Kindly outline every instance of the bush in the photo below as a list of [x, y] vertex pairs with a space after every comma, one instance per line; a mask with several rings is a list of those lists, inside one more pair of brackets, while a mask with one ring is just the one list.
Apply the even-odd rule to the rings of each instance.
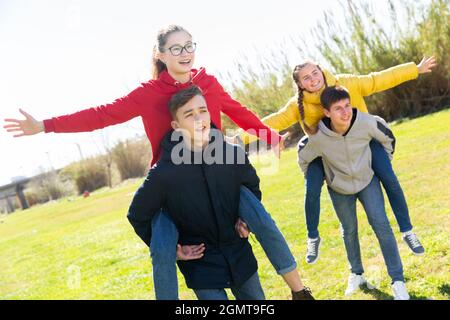
[[27, 184], [27, 186], [24, 192], [27, 201], [30, 206], [40, 203], [44, 203], [52, 200], [56, 200], [73, 193], [73, 186], [70, 181], [68, 181], [61, 176], [55, 171], [45, 172], [33, 178], [33, 180]]
[[[296, 92], [292, 77], [292, 69], [285, 51], [282, 49], [287, 43], [279, 45], [277, 50], [272, 51], [268, 56], [260, 56], [256, 63], [254, 58], [250, 58], [246, 56], [242, 57], [241, 62], [236, 62], [235, 65], [240, 78], [237, 83], [233, 78], [232, 73], [228, 72], [227, 74], [222, 76], [227, 83], [231, 83], [228, 89], [232, 94], [233, 98], [253, 111], [261, 118], [282, 108]], [[300, 126], [298, 123], [285, 130], [291, 133], [290, 137], [286, 141], [286, 146], [296, 142], [302, 135]], [[223, 126], [224, 130], [231, 129], [236, 129], [236, 125], [226, 116], [222, 116]]]
[[105, 159], [102, 159], [106, 156], [96, 156], [74, 163], [73, 163], [61, 170], [61, 175], [65, 177], [73, 180], [79, 195], [80, 195], [85, 191], [91, 192], [100, 188], [107, 186], [109, 181], [107, 169], [105, 165]]
[[[411, 81], [394, 88], [367, 98], [366, 102], [371, 113], [379, 115], [390, 121], [405, 117], [415, 117], [446, 108], [450, 105], [450, 56], [447, 52], [450, 48], [450, 0], [431, 0], [426, 3], [400, 0], [388, 2], [386, 9], [390, 12], [390, 16], [383, 16], [383, 22], [376, 20], [376, 7], [378, 10], [381, 4], [364, 1], [341, 1], [341, 12], [326, 12], [311, 32], [315, 41], [307, 40], [300, 36], [289, 43], [280, 43], [275, 51], [252, 60], [244, 56], [241, 61], [235, 63], [235, 70], [222, 77], [231, 85], [230, 90], [234, 98], [249, 107], [261, 117], [277, 111], [296, 93], [292, 77], [293, 66], [308, 59], [313, 59], [336, 73], [367, 74], [374, 71], [380, 71], [398, 64], [413, 61], [417, 63], [425, 56], [435, 55], [438, 61], [438, 66], [430, 75], [423, 75], [416, 81]], [[286, 49], [294, 43], [298, 60], [291, 64], [286, 53]], [[300, 126], [296, 125], [288, 129], [294, 136], [296, 141], [302, 135]], [[224, 128], [235, 127], [229, 119], [224, 117]], [[237, 73], [241, 76], [241, 82], [237, 83], [230, 75]], [[342, 15], [343, 19], [333, 19], [337, 15]], [[401, 21], [406, 21], [406, 26], [400, 26]], [[390, 23], [393, 28], [385, 28]], [[336, 21], [344, 21], [339, 25]]]
[[[380, 115], [389, 121], [404, 117], [415, 117], [446, 108], [450, 105], [450, 57], [448, 53], [450, 46], [450, 0], [430, 0], [428, 5], [415, 3], [408, 1], [389, 1], [390, 19], [386, 19], [391, 26], [390, 31], [383, 28], [387, 21], [380, 22], [375, 19], [376, 5], [363, 2], [357, 2], [349, 1], [342, 5], [344, 14], [345, 25], [335, 25], [332, 17], [337, 13], [333, 12], [326, 13], [324, 18], [314, 31], [315, 38], [319, 39], [318, 48], [321, 53], [337, 73], [344, 73], [367, 74], [374, 71], [379, 71], [403, 63], [412, 61], [419, 63], [424, 55], [435, 55], [439, 64], [430, 75], [421, 75], [417, 81], [408, 82], [392, 89], [375, 95], [367, 99], [368, 108], [372, 113]], [[407, 23], [405, 27], [401, 27], [400, 22], [403, 15]]]
[[142, 138], [134, 140], [128, 140], [119, 142], [112, 150], [113, 158], [120, 175], [122, 181], [131, 178], [141, 177], [145, 175], [148, 169], [151, 157], [150, 145], [147, 138]]

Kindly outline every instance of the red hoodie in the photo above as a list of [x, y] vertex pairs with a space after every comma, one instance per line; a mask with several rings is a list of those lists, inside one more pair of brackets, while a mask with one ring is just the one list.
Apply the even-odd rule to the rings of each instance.
[[152, 147], [152, 165], [161, 157], [161, 151], [160, 144], [165, 134], [171, 130], [171, 117], [168, 107], [168, 102], [173, 94], [193, 84], [201, 88], [205, 98], [212, 122], [217, 128], [221, 130], [221, 112], [225, 113], [240, 127], [245, 130], [251, 129], [256, 130], [260, 138], [273, 145], [277, 144], [281, 139], [280, 135], [262, 123], [254, 113], [230, 97], [214, 76], [206, 74], [205, 69], [201, 68], [197, 70], [192, 68], [191, 82], [183, 84], [173, 79], [167, 71], [163, 71], [157, 80], [151, 80], [143, 84], [126, 96], [116, 100], [112, 103], [84, 110], [71, 114], [44, 120], [45, 132], [86, 132], [125, 122], [141, 115], [145, 130]]

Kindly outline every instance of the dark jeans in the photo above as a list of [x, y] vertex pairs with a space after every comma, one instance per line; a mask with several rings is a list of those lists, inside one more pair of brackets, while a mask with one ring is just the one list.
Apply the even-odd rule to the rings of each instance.
[[[265, 300], [265, 296], [257, 273], [256, 273], [248, 279], [245, 283], [240, 286], [235, 286], [231, 287], [231, 290], [237, 301], [238, 300]], [[227, 294], [224, 289], [194, 289], [195, 294], [199, 300], [228, 300]]]
[[[391, 162], [386, 152], [381, 144], [375, 140], [371, 140], [370, 145], [372, 156], [372, 168], [375, 174], [383, 185], [401, 232], [406, 232], [412, 230], [412, 226], [410, 220], [408, 208], [404, 194], [399, 182], [393, 170]], [[308, 237], [313, 239], [319, 236], [318, 228], [320, 213], [320, 199], [321, 191], [325, 175], [324, 174], [322, 159], [319, 157], [309, 164], [305, 178], [306, 189], [305, 196], [305, 209], [306, 221], [308, 232]]]

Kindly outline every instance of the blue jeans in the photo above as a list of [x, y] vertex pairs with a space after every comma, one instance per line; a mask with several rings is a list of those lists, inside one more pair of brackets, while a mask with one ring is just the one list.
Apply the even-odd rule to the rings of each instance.
[[[391, 162], [386, 152], [381, 144], [375, 140], [371, 140], [370, 145], [372, 156], [372, 168], [376, 175], [382, 183], [387, 195], [401, 232], [406, 232], [412, 230], [412, 226], [410, 220], [408, 208], [404, 194], [399, 182], [393, 170]], [[308, 233], [308, 237], [313, 239], [319, 236], [318, 228], [320, 213], [320, 199], [321, 191], [324, 179], [324, 172], [322, 158], [318, 157], [309, 164], [305, 178], [305, 209], [306, 221]]]
[[379, 242], [388, 272], [393, 282], [398, 281], [404, 281], [402, 264], [399, 253], [396, 240], [386, 215], [384, 204], [384, 200], [380, 184], [378, 179], [375, 175], [368, 186], [356, 194], [350, 195], [344, 195], [337, 192], [328, 187], [333, 206], [340, 221], [343, 232], [343, 237], [348, 259], [352, 273], [361, 274], [364, 272], [363, 266], [361, 260], [361, 255], [358, 234], [358, 224], [356, 210], [356, 200], [359, 199], [363, 206], [371, 226], [374, 231]]
[[[247, 224], [249, 228], [255, 235], [278, 274], [282, 275], [294, 270], [297, 266], [296, 262], [283, 236], [276, 225], [274, 221], [261, 203], [250, 190], [245, 187], [241, 187], [239, 209], [239, 215]], [[161, 212], [152, 219], [152, 237], [150, 246], [153, 268], [153, 277], [156, 299], [161, 300], [178, 300], [178, 283], [176, 269], [176, 246], [178, 242], [178, 232], [173, 222], [170, 218], [167, 213]]]
[[[256, 271], [246, 282], [240, 286], [231, 287], [231, 290], [237, 301], [238, 300], [265, 300], [265, 296], [259, 279], [258, 273]], [[228, 298], [225, 289], [194, 289], [195, 294], [199, 300], [228, 300]]]

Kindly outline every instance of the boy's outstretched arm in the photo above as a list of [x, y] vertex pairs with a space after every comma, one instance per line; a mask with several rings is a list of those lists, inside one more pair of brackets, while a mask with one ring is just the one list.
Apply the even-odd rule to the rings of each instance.
[[150, 247], [151, 233], [151, 222], [153, 217], [162, 207], [165, 201], [165, 189], [157, 166], [155, 165], [150, 170], [144, 182], [136, 192], [128, 211], [127, 217], [134, 229], [137, 235]]

